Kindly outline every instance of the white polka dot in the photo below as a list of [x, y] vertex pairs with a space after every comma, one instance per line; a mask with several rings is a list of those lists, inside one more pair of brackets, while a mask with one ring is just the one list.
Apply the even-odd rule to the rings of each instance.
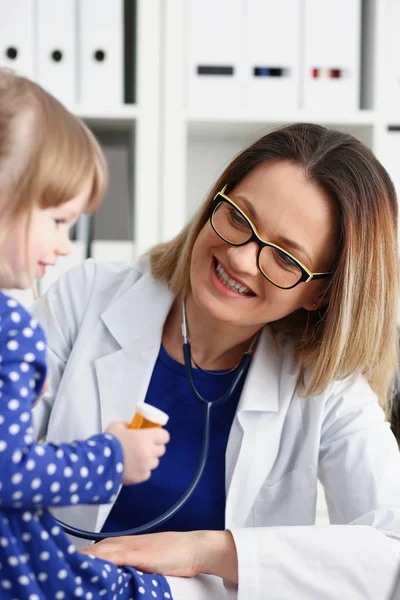
[[19, 490], [15, 492], [12, 495], [13, 500], [20, 500], [23, 496], [23, 492]]
[[112, 489], [114, 484], [113, 485], [113, 481], [109, 480], [108, 480], [105, 485], [106, 490], [110, 490]]
[[22, 451], [18, 450], [17, 450], [13, 453], [12, 457], [12, 461], [16, 464], [20, 463], [21, 460], [23, 455]]
[[56, 504], [60, 502], [62, 498], [60, 497], [62, 496], [55, 496], [53, 499], [53, 504]]
[[12, 586], [11, 582], [8, 580], [2, 580], [1, 582], [1, 586], [5, 589], [10, 589]]
[[4, 440], [0, 440], [0, 452], [4, 451], [7, 448], [7, 444]]
[[40, 456], [43, 456], [45, 453], [45, 449], [39, 444], [35, 446], [35, 453]]
[[142, 586], [141, 585], [138, 589], [138, 592], [142, 594], [145, 594], [145, 588]]
[[10, 425], [9, 429], [9, 433], [12, 435], [16, 435], [18, 434], [20, 430], [20, 426], [18, 424], [14, 423], [15, 424]]
[[34, 469], [36, 465], [35, 460], [31, 459], [28, 459], [27, 463], [26, 461], [26, 469], [30, 471]]
[[70, 477], [73, 475], [73, 471], [71, 467], [67, 466], [68, 467], [65, 467], [63, 472], [65, 477], [69, 478]]
[[64, 453], [62, 449], [60, 447], [56, 452], [56, 457], [60, 459], [64, 457]]
[[38, 489], [40, 487], [42, 483], [40, 478], [34, 478], [31, 483], [31, 488], [34, 489]]
[[37, 577], [40, 582], [43, 582], [47, 580], [48, 578], [48, 577], [47, 573], [43, 572], [42, 572], [38, 574], [38, 577]]
[[65, 593], [62, 591], [58, 591], [55, 596], [56, 600], [63, 600], [65, 597]]
[[11, 371], [9, 374], [9, 378], [14, 382], [18, 381], [20, 378], [20, 377], [19, 373], [15, 372], [16, 371]]
[[21, 321], [21, 317], [19, 313], [14, 311], [12, 313], [11, 311], [10, 317], [13, 322], [18, 323]]
[[104, 471], [104, 467], [103, 465], [99, 465], [97, 469], [97, 474], [101, 475]]
[[112, 453], [111, 449], [108, 447], [107, 446], [104, 450], [104, 456], [106, 457], [110, 457]]
[[40, 351], [44, 351], [45, 349], [45, 343], [41, 340], [36, 343], [36, 349]]
[[25, 575], [22, 575], [18, 577], [18, 582], [22, 585], [28, 585], [30, 582], [29, 577]]
[[89, 567], [89, 563], [88, 561], [84, 561], [80, 566], [81, 569], [87, 569]]
[[25, 423], [29, 421], [30, 419], [30, 414], [27, 412], [23, 412], [25, 413], [21, 413], [20, 417], [19, 417], [21, 422]]
[[34, 503], [41, 503], [43, 500], [43, 495], [39, 494], [35, 494], [37, 495], [34, 495], [32, 499]]
[[34, 362], [35, 360], [35, 355], [31, 352], [29, 352], [24, 355], [24, 361], [28, 363]]
[[88, 445], [93, 447], [96, 446], [96, 442], [93, 440], [88, 440], [87, 443]]
[[24, 328], [22, 332], [24, 337], [30, 338], [31, 337], [32, 337], [34, 333], [32, 329], [27, 327], [28, 328]]
[[50, 553], [47, 551], [42, 551], [39, 556], [40, 560], [46, 561], [49, 560], [50, 556]]
[[25, 398], [29, 395], [29, 391], [28, 388], [24, 387], [20, 389], [20, 396], [24, 398]]
[[92, 481], [88, 481], [85, 485], [85, 490], [88, 490], [92, 488], [93, 484], [93, 482]]
[[53, 482], [50, 487], [51, 492], [55, 493], [59, 491], [60, 489], [60, 483], [58, 482]]
[[20, 563], [19, 562], [18, 558], [14, 556], [10, 556], [8, 559], [8, 564], [9, 562], [10, 566], [16, 566]]
[[40, 600], [40, 597], [36, 594], [30, 594], [28, 598], [28, 600]]
[[79, 503], [79, 496], [77, 494], [73, 494], [75, 495], [72, 495], [70, 500], [72, 504], [76, 504]]
[[143, 576], [143, 572], [142, 572], [138, 570], [137, 569], [137, 574], [141, 576], [142, 574]]
[[16, 410], [19, 408], [20, 404], [19, 400], [13, 399], [8, 402], [8, 408], [11, 410]]
[[28, 522], [32, 520], [32, 513], [31, 513], [27, 511], [24, 514], [23, 512], [22, 519], [26, 522]]
[[124, 469], [123, 463], [119, 462], [116, 466], [116, 470], [118, 473], [122, 473]]
[[156, 587], [158, 587], [158, 585], [157, 581], [153, 579], [152, 582], [152, 584]]
[[4, 420], [4, 416], [0, 415], [0, 424], [3, 424], [5, 419]]
[[164, 595], [164, 597], [168, 599], [172, 597], [171, 596], [168, 592], [165, 592]]
[[26, 362], [22, 362], [20, 365], [20, 370], [25, 373], [29, 371], [30, 367], [29, 366]]
[[49, 538], [49, 533], [47, 531], [43, 530], [44, 531], [41, 531], [40, 535], [41, 539], [46, 540], [50, 539]]
[[16, 485], [17, 484], [21, 482], [23, 478], [23, 475], [20, 473], [15, 473], [11, 478], [11, 482]]
[[89, 475], [89, 471], [87, 467], [86, 468], [85, 466], [80, 469], [80, 473], [83, 478], [85, 478]]
[[31, 540], [31, 536], [30, 533], [26, 532], [22, 534], [22, 540], [25, 542], [29, 542]]
[[3, 547], [3, 548], [8, 546], [8, 542], [7, 538], [3, 537], [1, 537], [0, 540], [0, 546]]
[[18, 330], [14, 329], [8, 331], [8, 335], [9, 337], [13, 337], [17, 336], [18, 332]]
[[7, 302], [7, 306], [11, 308], [14, 308], [18, 306], [18, 304], [14, 299], [10, 298]]
[[93, 594], [91, 592], [87, 592], [85, 596], [86, 600], [92, 600], [93, 598]]
[[84, 593], [82, 588], [81, 587], [77, 587], [74, 592], [74, 596], [76, 597], [80, 597], [83, 596], [83, 592]]
[[47, 467], [47, 472], [49, 475], [53, 475], [56, 471], [57, 469], [56, 465], [54, 463], [50, 463]]
[[156, 592], [154, 590], [150, 593], [152, 593], [152, 596], [156, 598], [157, 596]]
[[54, 536], [59, 534], [61, 530], [60, 531], [60, 527], [56, 526], [53, 526], [51, 530], [51, 534]]
[[62, 570], [58, 571], [57, 576], [59, 579], [65, 579], [67, 577], [67, 573], [66, 569], [60, 569]]
[[79, 457], [76, 454], [72, 453], [69, 457], [71, 461], [75, 463], [79, 461]]
[[69, 488], [70, 493], [74, 493], [78, 488], [78, 484], [75, 482], [71, 484]]
[[12, 351], [14, 351], [18, 349], [19, 347], [19, 345], [17, 341], [16, 340], [12, 340], [7, 343], [7, 348]]
[[32, 378], [29, 382], [29, 387], [32, 389], [36, 388], [35, 387], [35, 380], [33, 379]]

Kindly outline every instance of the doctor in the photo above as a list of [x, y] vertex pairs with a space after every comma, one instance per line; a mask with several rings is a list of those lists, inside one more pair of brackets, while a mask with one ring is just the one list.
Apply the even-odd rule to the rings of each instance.
[[[52, 389], [36, 410], [37, 435], [51, 441], [82, 439], [104, 429], [114, 420], [130, 421], [137, 403], [145, 400], [169, 412], [171, 441], [165, 457], [147, 483], [122, 489], [115, 506], [81, 507], [59, 510], [56, 516], [81, 528], [109, 531], [133, 527], [161, 514], [181, 495], [194, 471], [201, 445], [202, 407], [190, 390], [185, 373], [182, 345], [182, 304], [185, 308], [195, 387], [209, 400], [224, 394], [236, 376], [244, 353], [255, 349], [250, 364], [228, 401], [211, 409], [211, 440], [209, 462], [196, 492], [185, 508], [156, 534], [107, 540], [89, 548], [90, 552], [116, 562], [172, 576], [192, 577], [204, 572], [226, 580], [214, 597], [205, 590], [203, 598], [224, 597], [238, 584], [238, 600], [271, 600], [386, 599], [400, 561], [400, 454], [383, 412], [390, 394], [397, 363], [396, 302], [398, 291], [397, 206], [391, 179], [370, 151], [353, 137], [314, 125], [298, 124], [268, 134], [237, 156], [217, 181], [199, 212], [175, 239], [157, 247], [133, 265], [103, 264], [90, 261], [64, 275], [34, 308], [47, 330]], [[318, 476], [324, 486], [332, 526], [315, 527], [315, 513]]]

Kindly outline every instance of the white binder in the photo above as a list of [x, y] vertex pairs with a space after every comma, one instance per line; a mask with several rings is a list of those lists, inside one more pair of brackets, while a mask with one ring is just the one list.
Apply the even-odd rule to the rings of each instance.
[[77, 75], [76, 71], [77, 65], [76, 55], [77, 51], [77, 13], [76, 0], [37, 0], [37, 50], [38, 54], [37, 75], [37, 82], [69, 107], [77, 101], [76, 94]]
[[243, 66], [241, 33], [242, 33], [243, 4], [241, 0], [188, 0], [187, 38], [188, 42], [188, 107], [191, 112], [236, 113], [242, 108], [241, 83]]
[[123, 58], [123, 0], [79, 0], [78, 20], [80, 53], [79, 54], [79, 103], [84, 104], [93, 104], [107, 107], [121, 105], [124, 99], [123, 78], [124, 65]]
[[0, 67], [6, 67], [15, 71], [19, 74], [33, 79], [35, 75], [34, 48], [34, 0], [0, 0]]
[[399, 33], [400, 29], [400, 4], [399, 0], [391, 0], [388, 4], [387, 17], [387, 29], [388, 33], [386, 62], [387, 66], [387, 78], [386, 103], [390, 116], [398, 120], [400, 116], [400, 37]]
[[272, 108], [299, 109], [300, 50], [301, 14], [301, 0], [248, 0], [245, 4], [247, 11], [247, 17], [244, 21], [245, 57], [246, 72], [244, 82], [246, 94], [246, 108], [258, 111]]
[[337, 112], [354, 111], [360, 109], [361, 31], [361, 0], [304, 0], [305, 13], [304, 18], [304, 99], [303, 104], [304, 108], [321, 111], [333, 110]]

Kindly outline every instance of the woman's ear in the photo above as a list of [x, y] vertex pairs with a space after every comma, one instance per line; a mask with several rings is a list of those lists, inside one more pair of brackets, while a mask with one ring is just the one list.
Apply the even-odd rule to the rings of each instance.
[[329, 303], [330, 297], [330, 286], [324, 286], [324, 288], [317, 291], [309, 297], [303, 305], [303, 308], [308, 311], [314, 311], [319, 309], [325, 306]]

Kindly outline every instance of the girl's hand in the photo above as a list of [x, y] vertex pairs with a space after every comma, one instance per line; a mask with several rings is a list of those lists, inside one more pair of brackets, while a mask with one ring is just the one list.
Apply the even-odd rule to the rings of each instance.
[[140, 483], [149, 479], [151, 475], [151, 471], [158, 467], [159, 463], [159, 458], [166, 452], [166, 445], [169, 441], [170, 437], [168, 432], [164, 429], [160, 428], [153, 428], [138, 430], [129, 429], [126, 424], [121, 422], [114, 422], [105, 430], [116, 437], [120, 442], [122, 446], [124, 457], [124, 462], [123, 483], [127, 485]]
[[193, 577], [201, 573], [209, 573], [238, 583], [238, 566], [236, 546], [230, 531], [194, 531], [192, 532], [169, 532], [132, 536], [109, 538], [91, 546], [79, 549], [80, 551], [109, 561], [121, 566], [131, 566], [145, 572], [180, 577]]

